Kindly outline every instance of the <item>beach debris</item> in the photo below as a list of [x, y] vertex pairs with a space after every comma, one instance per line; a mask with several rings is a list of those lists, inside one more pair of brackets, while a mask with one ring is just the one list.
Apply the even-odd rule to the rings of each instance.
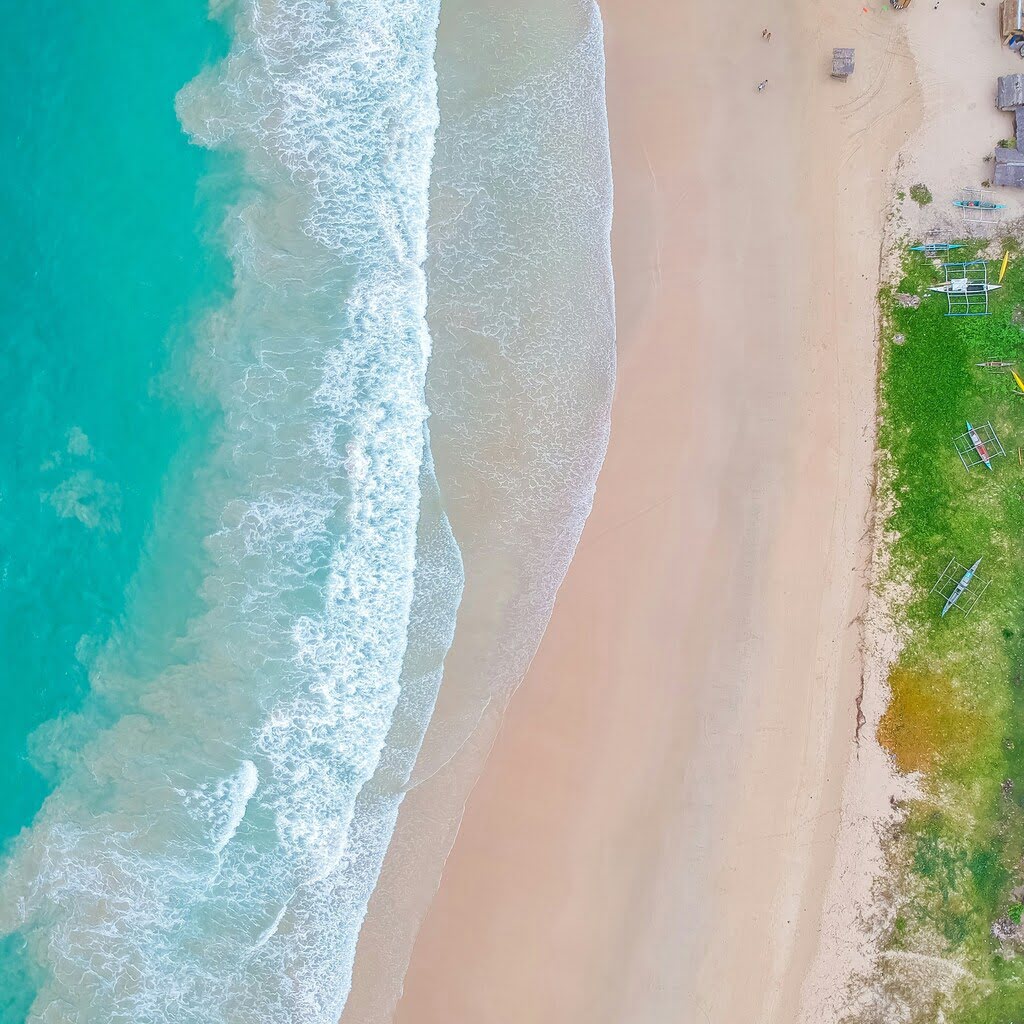
[[989, 581], [982, 581], [976, 574], [981, 561], [980, 557], [969, 569], [953, 558], [947, 565], [930, 592], [939, 595], [945, 600], [940, 616], [944, 617], [950, 609], [954, 608], [968, 616], [989, 586]]
[[983, 465], [992, 471], [991, 459], [1000, 456], [1005, 457], [1005, 451], [991, 423], [986, 423], [975, 427], [966, 420], [967, 431], [953, 439], [954, 446], [966, 470], [969, 471], [976, 466]]
[[758, 92], [762, 92], [766, 88], [768, 84], [768, 78], [759, 83], [757, 87]]
[[987, 315], [989, 311], [988, 293], [999, 288], [997, 284], [989, 284], [987, 276], [988, 264], [983, 259], [966, 262], [943, 263], [945, 280], [942, 285], [934, 286], [929, 291], [946, 293], [948, 306], [947, 316], [964, 316]]
[[893, 337], [893, 343], [897, 345], [903, 345], [906, 340], [904, 333], [896, 333]]
[[1008, 798], [1012, 797], [1014, 787], [1014, 783], [1012, 779], [1006, 778], [1001, 785], [1001, 789], [1003, 796]]
[[920, 305], [922, 300], [920, 296], [904, 293], [897, 293], [896, 298], [897, 302], [903, 307], [917, 309]]
[[844, 81], [848, 80], [849, 76], [853, 73], [855, 64], [855, 52], [854, 48], [841, 47], [833, 49], [831, 77]]
[[1024, 942], [1024, 928], [1019, 923], [1015, 923], [1009, 916], [1000, 917], [992, 926], [991, 933], [1000, 943], [1019, 946]]
[[893, 9], [900, 10], [904, 9], [910, 6], [911, 0], [890, 0], [890, 5]]

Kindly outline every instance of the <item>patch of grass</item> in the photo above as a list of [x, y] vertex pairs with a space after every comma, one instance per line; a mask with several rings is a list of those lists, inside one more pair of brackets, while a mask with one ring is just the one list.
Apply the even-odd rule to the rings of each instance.
[[1017, 145], [1017, 138], [1010, 138], [1008, 139], [1003, 139], [998, 142], [998, 146], [1009, 149], [1016, 149]]
[[923, 206], [930, 204], [933, 200], [933, 196], [927, 186], [921, 182], [910, 187], [909, 192], [910, 196], [918, 205]]
[[993, 721], [982, 708], [974, 706], [953, 680], [941, 674], [897, 666], [890, 673], [891, 702], [880, 723], [878, 733], [880, 742], [893, 753], [898, 769], [905, 773], [936, 770], [957, 771], [973, 765], [974, 758], [986, 748], [986, 738], [998, 734], [998, 720]]

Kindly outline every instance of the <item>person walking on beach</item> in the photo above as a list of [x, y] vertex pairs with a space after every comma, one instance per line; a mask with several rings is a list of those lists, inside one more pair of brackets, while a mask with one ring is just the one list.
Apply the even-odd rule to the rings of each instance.
[[765, 80], [758, 84], [757, 88], [758, 92], [762, 92], [768, 84], [768, 79]]

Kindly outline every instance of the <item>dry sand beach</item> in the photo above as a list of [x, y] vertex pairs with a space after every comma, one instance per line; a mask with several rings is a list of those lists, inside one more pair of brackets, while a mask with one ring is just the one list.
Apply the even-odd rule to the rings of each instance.
[[[1009, 60], [995, 41], [994, 13], [976, 5], [917, 6], [899, 15], [877, 0], [838, 7], [816, 0], [766, 4], [755, 16], [738, 0], [703, 6], [604, 0], [608, 97], [616, 194], [613, 240], [621, 359], [611, 442], [591, 516], [538, 656], [504, 721], [415, 946], [397, 1019], [400, 1023], [790, 1022], [819, 1019], [841, 989], [856, 945], [851, 928], [869, 878], [858, 852], [887, 805], [891, 782], [867, 722], [859, 750], [854, 744], [862, 666], [859, 648], [870, 550], [875, 361], [875, 296], [894, 180], [927, 180], [944, 211], [958, 183], [975, 184], [1003, 122], [989, 108], [995, 75]], [[828, 78], [829, 56], [835, 44], [857, 47], [857, 72], [847, 84]], [[869, 695], [871, 719], [881, 707], [878, 686]], [[956, 117], [944, 105], [959, 96]]]
[[[802, 980], [813, 955], [838, 824], [843, 770], [854, 734], [859, 676], [857, 617], [863, 606], [873, 432], [874, 304], [887, 182], [893, 157], [921, 116], [904, 26], [886, 6], [833, 8], [823, 3], [768, 4], [752, 23], [747, 5], [632, 4], [604, 2], [615, 195], [614, 240], [620, 367], [611, 443], [592, 514], [539, 655], [508, 713], [416, 945], [397, 1019], [403, 1022], [794, 1021]], [[857, 46], [858, 71], [847, 84], [828, 78], [832, 45]]]

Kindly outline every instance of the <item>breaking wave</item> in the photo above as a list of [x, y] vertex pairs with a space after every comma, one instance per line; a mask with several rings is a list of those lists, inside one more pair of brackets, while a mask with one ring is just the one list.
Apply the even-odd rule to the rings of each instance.
[[[223, 416], [218, 445], [183, 493], [167, 492], [165, 502], [188, 518], [214, 524], [201, 550], [174, 553], [202, 564], [202, 609], [161, 662], [132, 656], [137, 638], [127, 623], [91, 665], [92, 702], [78, 719], [47, 734], [82, 737], [64, 752], [60, 782], [6, 864], [0, 903], [0, 928], [23, 936], [39, 982], [29, 1019], [42, 1022], [324, 1022], [338, 1020], [347, 992], [354, 942], [403, 790], [433, 705], [463, 583], [459, 555], [439, 502], [426, 438], [425, 373], [429, 349], [424, 272], [429, 174], [438, 113], [433, 62], [438, 0], [238, 0], [217, 12], [229, 20], [234, 44], [225, 61], [187, 86], [178, 97], [178, 117], [195, 142], [239, 154], [246, 196], [228, 216], [224, 233], [236, 273], [231, 304], [201, 324], [192, 381], [215, 398]], [[163, 597], [155, 574], [135, 599], [136, 613], [159, 619]]]

